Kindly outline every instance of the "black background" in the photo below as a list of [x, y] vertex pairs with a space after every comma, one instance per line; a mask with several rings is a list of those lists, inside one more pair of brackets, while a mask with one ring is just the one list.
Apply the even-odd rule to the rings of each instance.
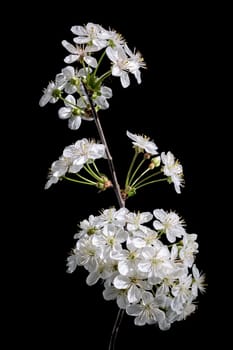
[[21, 20], [22, 54], [21, 58], [25, 85], [20, 91], [27, 101], [26, 107], [21, 106], [24, 123], [20, 133], [22, 147], [20, 164], [28, 169], [24, 174], [17, 203], [21, 206], [20, 197], [29, 204], [23, 208], [26, 219], [23, 224], [23, 233], [20, 239], [22, 268], [16, 270], [17, 282], [13, 282], [18, 297], [16, 303], [19, 309], [12, 311], [10, 323], [20, 330], [17, 336], [22, 345], [32, 349], [36, 347], [56, 349], [60, 344], [63, 349], [71, 348], [82, 349], [107, 349], [112, 328], [118, 309], [115, 302], [103, 301], [101, 284], [89, 287], [85, 283], [86, 273], [81, 267], [72, 275], [66, 273], [66, 259], [75, 242], [73, 238], [79, 222], [91, 214], [97, 215], [100, 209], [117, 204], [113, 191], [98, 193], [94, 190], [74, 184], [62, 182], [45, 191], [44, 186], [50, 164], [59, 157], [64, 147], [83, 137], [98, 137], [93, 124], [83, 121], [79, 131], [68, 130], [66, 121], [59, 120], [57, 115], [58, 105], [48, 105], [42, 109], [37, 105], [43, 89], [65, 65], [63, 60], [67, 52], [61, 45], [61, 40], [65, 39], [71, 42], [73, 36], [70, 31], [71, 25], [81, 25], [91, 22], [103, 25], [106, 29], [110, 27], [120, 32], [125, 38], [130, 48], [136, 47], [142, 54], [147, 64], [147, 70], [142, 70], [142, 84], [138, 85], [132, 75], [130, 88], [122, 89], [118, 78], [111, 78], [106, 85], [112, 87], [113, 93], [109, 109], [100, 113], [102, 125], [113, 156], [119, 180], [123, 182], [132, 149], [131, 142], [126, 136], [126, 130], [150, 136], [158, 146], [160, 151], [172, 151], [183, 165], [186, 185], [181, 194], [176, 194], [172, 185], [161, 184], [143, 189], [125, 205], [131, 210], [150, 211], [156, 208], [173, 209], [185, 219], [188, 232], [198, 233], [199, 251], [197, 262], [199, 269], [206, 273], [208, 286], [206, 294], [199, 297], [197, 311], [185, 321], [174, 323], [169, 331], [163, 332], [153, 326], [135, 327], [132, 317], [124, 316], [115, 349], [129, 349], [154, 348], [159, 346], [183, 349], [190, 345], [196, 346], [208, 344], [210, 337], [217, 340], [219, 332], [212, 332], [219, 307], [213, 307], [214, 301], [213, 273], [214, 265], [212, 243], [215, 232], [210, 225], [212, 218], [210, 194], [212, 190], [209, 172], [214, 160], [211, 138], [212, 113], [215, 108], [213, 68], [214, 42], [217, 36], [217, 21], [210, 8], [194, 7], [151, 7], [144, 2], [140, 7], [109, 3], [107, 6], [75, 3], [54, 6], [50, 11], [46, 6], [31, 5], [26, 21]]

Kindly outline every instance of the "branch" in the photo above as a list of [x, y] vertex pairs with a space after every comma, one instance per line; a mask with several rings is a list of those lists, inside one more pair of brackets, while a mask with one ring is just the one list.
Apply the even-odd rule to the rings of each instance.
[[87, 95], [88, 99], [94, 119], [102, 144], [104, 144], [106, 152], [109, 167], [112, 177], [113, 187], [120, 207], [125, 207], [125, 202], [122, 197], [121, 192], [116, 173], [113, 161], [113, 159], [109, 150], [109, 148], [100, 122], [99, 117], [96, 111], [91, 97], [89, 93], [85, 84], [83, 82], [84, 89]]

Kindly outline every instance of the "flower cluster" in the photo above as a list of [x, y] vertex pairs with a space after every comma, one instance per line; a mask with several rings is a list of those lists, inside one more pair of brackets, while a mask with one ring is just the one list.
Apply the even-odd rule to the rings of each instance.
[[[56, 161], [52, 163], [48, 181], [45, 186], [45, 189], [47, 189], [53, 184], [57, 183], [60, 179], [65, 178], [74, 182], [90, 185], [96, 186], [102, 189], [106, 189], [106, 188], [111, 186], [111, 182], [107, 178], [106, 176], [100, 173], [95, 163], [95, 159], [106, 158], [105, 149], [105, 145], [96, 143], [93, 140], [89, 141], [85, 139], [78, 140], [75, 144], [68, 146], [64, 149], [61, 157]], [[92, 176], [95, 181], [89, 179], [79, 174], [80, 170], [84, 168], [88, 174]], [[66, 177], [66, 173], [75, 174], [79, 179], [70, 178]]]
[[[135, 152], [127, 176], [125, 184], [125, 189], [123, 190], [123, 194], [125, 198], [129, 197], [135, 194], [138, 189], [150, 184], [166, 180], [170, 183], [174, 183], [175, 190], [177, 193], [181, 193], [181, 189], [184, 185], [183, 172], [183, 167], [170, 151], [166, 153], [162, 152], [160, 156], [157, 150], [158, 148], [154, 142], [148, 138], [150, 137], [133, 134], [127, 130], [127, 136], [134, 141], [132, 142]], [[149, 159], [149, 164], [144, 171], [138, 174], [144, 164]], [[143, 156], [141, 162], [136, 166], [136, 160], [141, 153]], [[160, 176], [161, 174], [165, 175], [165, 178]], [[159, 179], [155, 178], [160, 175]], [[151, 156], [156, 155], [156, 158]], [[132, 170], [136, 167], [135, 171]], [[136, 175], [138, 177], [135, 179]]]
[[[72, 273], [77, 266], [82, 266], [89, 272], [86, 281], [89, 286], [93, 285], [100, 280], [104, 280], [103, 298], [107, 300], [116, 300], [119, 309], [125, 309], [127, 314], [135, 317], [135, 325], [156, 324], [163, 330], [167, 330], [174, 321], [183, 320], [196, 309], [194, 302], [199, 291], [204, 292], [204, 274], [202, 276], [194, 263], [195, 255], [198, 251], [197, 235], [186, 233], [184, 222], [175, 212], [167, 212], [161, 209], [156, 209], [152, 212], [134, 213], [125, 208], [118, 209], [111, 208], [105, 210], [98, 216], [90, 215], [88, 219], [81, 221], [79, 231], [75, 236], [77, 242], [72, 254], [68, 259], [68, 272]], [[152, 228], [147, 224], [152, 220]]]
[[[183, 176], [183, 167], [170, 151], [166, 155], [163, 151], [160, 156], [158, 153], [156, 144], [146, 136], [137, 135], [127, 131], [127, 136], [134, 141], [132, 142], [135, 152], [126, 178], [124, 190], [122, 188], [122, 195], [125, 199], [134, 195], [138, 189], [150, 184], [165, 180], [173, 184], [177, 193], [181, 193], [180, 189], [183, 185], [184, 181]], [[56, 161], [52, 163], [48, 181], [45, 186], [46, 190], [53, 184], [57, 183], [59, 179], [64, 179], [90, 185], [94, 185], [101, 188], [100, 184], [104, 182], [106, 185], [110, 183], [106, 175], [100, 177], [100, 172], [95, 163], [95, 160], [101, 158], [106, 158], [105, 147], [103, 144], [95, 143], [84, 138], [84, 139], [78, 141], [73, 145], [67, 146], [64, 150], [62, 156]], [[100, 180], [100, 182], [94, 182], [80, 175], [79, 171], [84, 168], [95, 180]], [[133, 173], [136, 160], [141, 153], [143, 158]], [[81, 178], [77, 181], [64, 175], [68, 173], [76, 175]], [[144, 171], [140, 169], [146, 161], [150, 161]], [[90, 165], [94, 165], [94, 169], [91, 170]], [[103, 185], [102, 189], [106, 189], [109, 185], [107, 187]], [[159, 179], [155, 178], [160, 175]], [[152, 156], [156, 154], [156, 158]], [[161, 175], [165, 175], [165, 177], [161, 177]], [[86, 168], [84, 165], [87, 163]]]
[[[82, 120], [93, 120], [92, 111], [90, 104], [89, 97], [91, 97], [96, 110], [105, 109], [109, 107], [108, 99], [112, 97], [112, 92], [111, 88], [104, 86], [103, 81], [111, 75], [120, 78], [121, 83], [124, 88], [128, 87], [130, 83], [129, 73], [134, 75], [138, 83], [141, 84], [141, 75], [140, 68], [145, 68], [145, 64], [139, 51], [135, 53], [130, 50], [122, 36], [115, 31], [105, 29], [101, 26], [93, 23], [89, 23], [85, 26], [73, 26], [71, 29], [72, 33], [76, 35], [73, 40], [75, 44], [74, 45], [63, 39], [62, 44], [70, 54], [64, 58], [65, 63], [69, 64], [76, 63], [80, 64], [81, 68], [77, 69], [70, 65], [66, 66], [60, 73], [56, 75], [55, 79], [49, 83], [46, 89], [44, 89], [44, 93], [39, 102], [41, 108], [48, 103], [55, 103], [59, 100], [64, 101], [64, 107], [59, 108], [58, 115], [60, 119], [68, 119], [68, 127], [73, 130], [77, 130], [80, 126]], [[100, 76], [97, 76], [98, 70], [105, 56], [110, 60], [110, 65], [109, 70]], [[98, 61], [92, 56], [100, 51], [103, 51]], [[73, 96], [76, 92], [77, 98]]]
[[[120, 186], [117, 178], [117, 174], [98, 114], [102, 110], [109, 108], [109, 100], [113, 94], [111, 88], [105, 86], [105, 81], [109, 76], [119, 77], [123, 88], [130, 86], [130, 73], [134, 76], [139, 85], [141, 81], [141, 68], [147, 67], [139, 51], [130, 49], [122, 35], [113, 30], [107, 30], [98, 24], [90, 23], [83, 26], [74, 26], [70, 29], [74, 35], [73, 44], [63, 39], [62, 44], [68, 53], [64, 60], [67, 65], [47, 86], [39, 102], [41, 108], [48, 103], [62, 102], [63, 106], [59, 107], [58, 113], [59, 119], [68, 119], [68, 127], [73, 130], [78, 130], [83, 119], [94, 123], [100, 141], [81, 139], [64, 149], [62, 155], [51, 166], [45, 189], [63, 179], [82, 184], [96, 187], [100, 192], [110, 188], [114, 189], [119, 208], [104, 209], [99, 216], [91, 215], [80, 223], [78, 232], [75, 236], [77, 243], [68, 259], [68, 272], [72, 273], [78, 266], [83, 266], [88, 272], [86, 283], [91, 286], [100, 280], [104, 281], [103, 297], [107, 300], [116, 300], [120, 313], [125, 310], [128, 315], [134, 316], [135, 325], [157, 324], [160, 329], [168, 330], [173, 322], [183, 320], [196, 309], [195, 300], [200, 292], [205, 292], [204, 275], [200, 273], [195, 263], [195, 258], [198, 251], [197, 235], [186, 232], [184, 220], [174, 211], [167, 212], [162, 209], [155, 209], [151, 212], [131, 211], [125, 207], [125, 201], [137, 194], [138, 190], [154, 183], [165, 181], [174, 185], [175, 190], [179, 195], [184, 184], [183, 167], [171, 152], [159, 152], [156, 144], [147, 136], [125, 131], [132, 143], [134, 154], [127, 170], [124, 184]], [[107, 160], [109, 175], [99, 170], [96, 164], [102, 158]], [[114, 348], [114, 337], [110, 338], [109, 350]], [[101, 71], [103, 61], [107, 62], [106, 72]], [[115, 326], [113, 332], [117, 333]]]

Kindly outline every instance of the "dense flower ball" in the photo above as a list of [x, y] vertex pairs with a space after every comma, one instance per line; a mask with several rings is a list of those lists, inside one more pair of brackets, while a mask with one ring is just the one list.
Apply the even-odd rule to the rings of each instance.
[[78, 266], [82, 266], [89, 272], [86, 281], [89, 286], [93, 285], [100, 280], [104, 281], [103, 297], [107, 300], [116, 300], [118, 307], [126, 310], [127, 314], [135, 317], [134, 321], [136, 325], [157, 324], [161, 330], [168, 330], [173, 322], [182, 320], [195, 311], [196, 306], [194, 302], [198, 294], [198, 290], [204, 292], [204, 277], [194, 263], [196, 254], [198, 250], [197, 235], [187, 233], [184, 227], [184, 222], [175, 212], [167, 212], [161, 209], [156, 209], [152, 212], [134, 213], [125, 208], [118, 209], [111, 208], [105, 210], [98, 216], [91, 215], [86, 219], [80, 222], [78, 232], [75, 236], [77, 242], [72, 255], [68, 257], [68, 272], [72, 273]]

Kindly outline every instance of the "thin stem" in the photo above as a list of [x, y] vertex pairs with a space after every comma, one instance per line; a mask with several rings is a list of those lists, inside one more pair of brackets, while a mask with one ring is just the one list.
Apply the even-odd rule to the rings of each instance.
[[95, 169], [97, 174], [101, 176], [101, 175], [94, 161], [91, 163], [93, 165]]
[[88, 182], [94, 184], [95, 184], [97, 183], [83, 176], [78, 173], [75, 174], [75, 175]]
[[96, 76], [96, 74], [101, 63], [106, 53], [105, 49], [101, 56], [96, 67], [94, 72], [94, 76]]
[[115, 169], [112, 156], [111, 155], [102, 127], [97, 113], [94, 106], [85, 84], [83, 83], [84, 88], [88, 98], [91, 108], [92, 112], [99, 135], [100, 138], [102, 143], [104, 144], [107, 158], [109, 167], [112, 177], [113, 185], [116, 196], [120, 207], [125, 207], [125, 202], [122, 197]]
[[152, 169], [148, 168], [143, 172], [142, 172], [138, 177], [131, 185], [131, 187], [135, 187], [134, 186], [138, 181], [141, 177], [143, 177], [147, 172], [151, 170]]
[[162, 172], [160, 171], [157, 172], [152, 174], [148, 176], [141, 180], [142, 181], [137, 182], [137, 185], [139, 185], [153, 177], [158, 175]]
[[63, 176], [63, 178], [72, 182], [76, 182], [77, 183], [89, 185], [94, 186], [96, 186], [96, 183], [94, 182], [89, 182], [91, 181], [88, 182], [84, 181], [76, 180], [72, 178], [66, 177], [68, 176]]
[[126, 178], [125, 184], [125, 188], [127, 188], [129, 183], [129, 181], [132, 171], [134, 165], [137, 157], [138, 155], [138, 153], [135, 149], [135, 152], [129, 168]]
[[120, 325], [122, 321], [124, 314], [124, 309], [119, 309], [114, 325], [111, 335], [110, 341], [109, 345], [108, 350], [115, 350], [115, 346], [116, 340]]
[[95, 173], [91, 168], [89, 164], [87, 163], [84, 167], [85, 170], [94, 178], [98, 181], [100, 181], [103, 179]]
[[129, 186], [131, 186], [131, 182], [132, 182], [136, 174], [145, 161], [146, 160], [144, 157], [137, 167], [132, 175], [131, 179], [129, 181]]
[[138, 189], [150, 184], [158, 182], [167, 181], [167, 178], [163, 178], [161, 179], [160, 179], [148, 182], [139, 186], [136, 186], [135, 189]]
[[112, 72], [110, 69], [109, 71], [103, 74], [97, 81], [98, 83], [103, 81], [104, 80], [112, 74]]

